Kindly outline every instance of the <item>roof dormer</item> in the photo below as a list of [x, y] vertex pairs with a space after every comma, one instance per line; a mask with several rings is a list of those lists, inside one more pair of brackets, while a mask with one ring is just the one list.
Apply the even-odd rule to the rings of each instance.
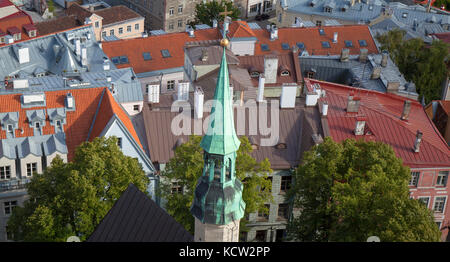
[[15, 136], [15, 130], [19, 128], [18, 127], [19, 113], [17, 112], [10, 112], [6, 113], [0, 113], [1, 129], [6, 132], [6, 137], [9, 138], [14, 138]]
[[35, 136], [44, 134], [42, 132], [42, 127], [45, 126], [46, 113], [44, 109], [39, 109], [37, 110], [30, 110], [26, 111], [26, 113], [30, 128], [32, 128]]

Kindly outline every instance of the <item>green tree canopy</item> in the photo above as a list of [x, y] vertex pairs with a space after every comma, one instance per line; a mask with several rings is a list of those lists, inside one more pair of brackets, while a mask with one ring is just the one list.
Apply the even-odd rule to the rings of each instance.
[[289, 223], [287, 229], [289, 237], [302, 241], [366, 241], [369, 236], [378, 236], [383, 242], [400, 241], [439, 241], [440, 232], [434, 221], [432, 212], [418, 200], [409, 198], [408, 182], [410, 178], [410, 169], [402, 165], [401, 159], [397, 158], [392, 148], [388, 145], [378, 142], [369, 142], [350, 140], [346, 140], [342, 143], [337, 143], [328, 137], [319, 145], [304, 154], [302, 165], [298, 167], [294, 176], [294, 183], [288, 195], [299, 212]]
[[[170, 159], [161, 175], [161, 184], [159, 193], [161, 197], [167, 201], [165, 205], [167, 212], [171, 215], [190, 232], [194, 233], [194, 217], [190, 212], [190, 208], [193, 202], [195, 189], [198, 181], [202, 174], [204, 162], [203, 157], [203, 150], [200, 146], [201, 136], [190, 136], [188, 141], [176, 148], [174, 157]], [[263, 204], [272, 201], [271, 188], [271, 182], [267, 177], [267, 173], [272, 172], [268, 159], [258, 162], [250, 155], [252, 148], [248, 138], [244, 136], [240, 138], [241, 144], [237, 152], [236, 165], [236, 177], [243, 182], [243, 199], [246, 204], [245, 216], [250, 213], [258, 211], [268, 212], [267, 208]], [[172, 192], [172, 181], [177, 181], [178, 185], [183, 189], [183, 193], [178, 193]], [[241, 232], [246, 230], [245, 224], [246, 220], [241, 218]]]
[[447, 63], [449, 46], [444, 41], [434, 40], [430, 46], [426, 46], [422, 39], [416, 38], [404, 41], [405, 31], [396, 29], [385, 34], [376, 36], [381, 45], [381, 49], [389, 52], [392, 59], [404, 76], [407, 81], [411, 81], [416, 84], [416, 89], [419, 95], [419, 101], [423, 96], [426, 103], [440, 99], [442, 92], [442, 85], [447, 75]]
[[75, 235], [83, 241], [89, 236], [130, 183], [134, 184], [141, 190], [145, 192], [149, 181], [137, 159], [125, 156], [117, 145], [117, 138], [112, 137], [108, 138], [97, 138], [90, 142], [85, 142], [76, 149], [74, 160], [65, 164], [60, 157], [56, 157], [50, 166], [41, 174], [34, 174], [30, 182], [27, 186], [29, 200], [24, 202], [24, 207], [16, 207], [13, 212], [8, 223], [8, 227], [14, 235], [15, 241], [66, 241], [67, 237]]
[[234, 6], [233, 7], [233, 2], [221, 0], [220, 2], [215, 0], [204, 3], [202, 2], [196, 5], [195, 10], [196, 14], [195, 25], [200, 23], [205, 24], [212, 26], [213, 20], [215, 19], [218, 21], [223, 21], [225, 16], [218, 14], [225, 11], [225, 6], [227, 9], [227, 11], [231, 11], [233, 13], [226, 15], [235, 20], [240, 17], [240, 10]]

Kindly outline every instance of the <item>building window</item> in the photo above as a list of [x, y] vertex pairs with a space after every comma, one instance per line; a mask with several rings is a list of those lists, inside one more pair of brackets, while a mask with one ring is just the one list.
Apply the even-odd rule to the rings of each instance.
[[174, 24], [173, 23], [169, 23], [169, 28], [168, 26], [169, 30], [173, 30], [174, 28]]
[[290, 74], [288, 70], [283, 70], [285, 71], [282, 71], [280, 75], [283, 76], [289, 76]]
[[123, 28], [121, 26], [118, 31], [119, 31], [119, 34], [123, 34]]
[[446, 196], [442, 197], [436, 197], [435, 200], [434, 205], [434, 209], [433, 207], [434, 212], [439, 213], [443, 213], [445, 205], [446, 200]]
[[419, 197], [418, 200], [423, 203], [424, 203], [427, 208], [428, 208], [429, 201], [430, 197]]
[[318, 20], [316, 22], [316, 26], [320, 27], [322, 25], [322, 21]]
[[281, 179], [281, 184], [280, 191], [282, 192], [286, 192], [290, 189], [292, 180], [292, 177], [290, 176], [282, 176]]
[[117, 139], [117, 146], [120, 148], [122, 148], [122, 139], [123, 138], [119, 137]]
[[441, 229], [441, 226], [442, 222], [438, 221], [440, 222], [435, 222], [439, 230]]
[[267, 221], [269, 217], [270, 207], [270, 205], [266, 204], [265, 206], [267, 210], [267, 213], [263, 211], [258, 211], [258, 219], [263, 221]]
[[258, 242], [265, 242], [266, 240], [266, 232], [268, 231], [264, 230], [260, 230], [256, 231], [256, 233], [255, 240]]
[[139, 111], [140, 108], [139, 105], [133, 105], [133, 110], [135, 111]]
[[174, 15], [174, 8], [173, 7], [169, 9], [169, 14], [170, 16]]
[[103, 31], [102, 33], [102, 37], [106, 37], [106, 31]]
[[314, 78], [315, 74], [315, 72], [313, 71], [308, 71], [307, 74], [307, 78]]
[[14, 209], [17, 205], [17, 201], [7, 201], [9, 202], [4, 202], [4, 207], [5, 215], [10, 215]]
[[110, 36], [113, 36], [114, 34], [114, 29], [111, 29], [110, 32]]
[[418, 184], [420, 172], [411, 172], [411, 178], [409, 184], [411, 186], [417, 186]]
[[254, 71], [250, 73], [250, 75], [252, 78], [256, 78], [260, 76], [260, 73], [256, 71]]
[[9, 124], [7, 126], [7, 132], [10, 134], [14, 134], [13, 125]]
[[131, 25], [128, 25], [127, 28], [127, 32], [131, 32], [132, 28]]
[[0, 180], [10, 179], [11, 177], [11, 171], [10, 166], [3, 166], [1, 167], [0, 168]]
[[254, 13], [257, 12], [257, 6], [258, 8], [257, 4], [250, 6], [250, 13]]
[[439, 186], [446, 186], [447, 181], [449, 173], [448, 171], [440, 171], [438, 175], [436, 185]]
[[178, 8], [178, 13], [181, 14], [182, 14], [183, 10], [183, 5], [179, 5]]
[[183, 193], [183, 189], [182, 185], [178, 182], [172, 182], [171, 191], [172, 194], [176, 194], [181, 193], [179, 194]]
[[135, 30], [139, 30], [139, 24], [135, 24]]
[[167, 90], [173, 90], [175, 86], [175, 80], [169, 80], [171, 81], [167, 81]]
[[324, 10], [325, 12], [330, 13], [332, 12], [332, 8], [328, 7], [325, 7]]
[[183, 26], [183, 21], [182, 20], [178, 20], [178, 26], [179, 28]]
[[99, 28], [99, 21], [96, 21], [95, 23], [95, 27], [98, 28]]
[[39, 122], [35, 122], [35, 127], [36, 129], [40, 129], [40, 123]]
[[281, 220], [287, 220], [288, 218], [288, 211], [289, 209], [288, 204], [279, 204], [278, 211], [278, 219]]
[[37, 173], [37, 163], [28, 163], [26, 164], [27, 170], [27, 176], [29, 177], [36, 173]]

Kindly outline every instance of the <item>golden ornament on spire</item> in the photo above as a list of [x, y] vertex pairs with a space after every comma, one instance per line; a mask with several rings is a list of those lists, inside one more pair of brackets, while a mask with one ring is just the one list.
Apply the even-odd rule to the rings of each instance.
[[224, 38], [220, 41], [220, 45], [223, 47], [227, 47], [229, 44], [229, 40], [225, 38]]

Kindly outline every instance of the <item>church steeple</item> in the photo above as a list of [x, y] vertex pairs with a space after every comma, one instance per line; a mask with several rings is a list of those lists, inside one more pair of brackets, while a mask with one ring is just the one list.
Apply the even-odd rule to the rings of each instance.
[[208, 131], [203, 138], [200, 145], [204, 150], [204, 163], [203, 174], [200, 178], [196, 187], [194, 201], [191, 208], [191, 212], [195, 219], [195, 241], [234, 242], [238, 242], [239, 230], [239, 221], [244, 216], [245, 204], [242, 198], [242, 183], [235, 176], [236, 153], [239, 148], [240, 142], [235, 132], [234, 125], [232, 103], [232, 96], [229, 84], [229, 80], [228, 67], [226, 59], [226, 47], [229, 41], [224, 37], [221, 42], [223, 49], [223, 54], [215, 91], [213, 107], [211, 111], [210, 120]]

